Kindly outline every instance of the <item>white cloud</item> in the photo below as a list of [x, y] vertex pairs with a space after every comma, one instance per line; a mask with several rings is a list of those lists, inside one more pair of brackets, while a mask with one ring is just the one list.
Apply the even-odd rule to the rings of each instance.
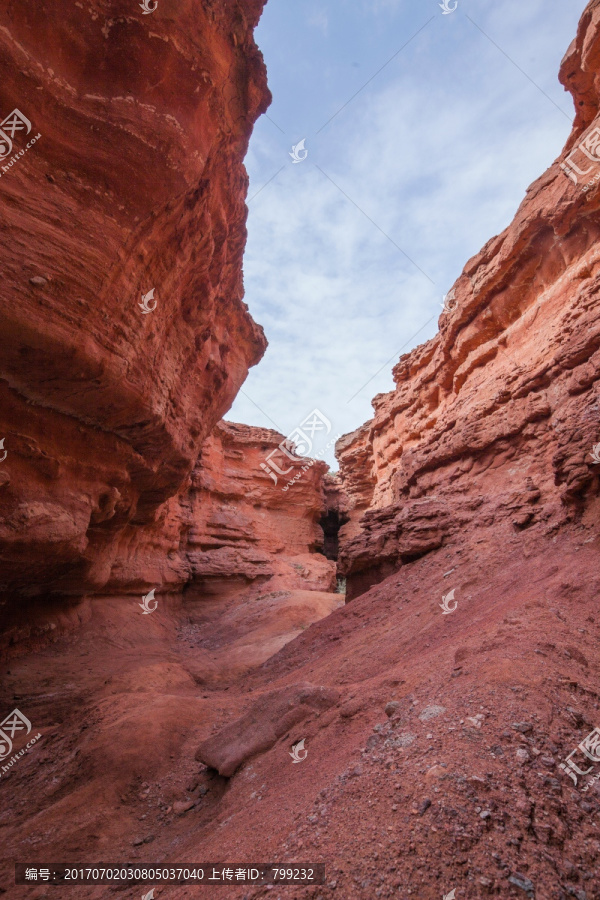
[[329, 21], [327, 16], [323, 9], [319, 8], [315, 8], [312, 12], [310, 12], [307, 19], [307, 23], [311, 26], [318, 29], [326, 36], [328, 32]]
[[[370, 398], [393, 387], [391, 370], [404, 344], [405, 352], [435, 334], [441, 302], [469, 257], [510, 222], [530, 182], [540, 175], [560, 151], [570, 128], [572, 103], [557, 84], [558, 63], [575, 31], [577, 15], [555, 3], [495, 4], [471, 0], [467, 12], [522, 69], [530, 65], [540, 86], [568, 114], [566, 118], [463, 14], [438, 18], [320, 134], [282, 135], [262, 119], [255, 132], [246, 163], [251, 175], [250, 197], [283, 165], [283, 171], [251, 202], [245, 269], [246, 300], [255, 319], [263, 325], [270, 343], [265, 358], [251, 373], [227, 418], [290, 431], [316, 406], [330, 418], [336, 433], [351, 431], [372, 416]], [[331, 116], [332, 97], [320, 95], [314, 81], [296, 86], [315, 99], [315, 122]], [[294, 166], [286, 153], [302, 137], [306, 137], [308, 160]], [[428, 275], [430, 281], [368, 220], [367, 215]], [[292, 91], [285, 113], [292, 122], [295, 97]], [[354, 91], [346, 89], [335, 105], [337, 109]], [[355, 27], [359, 28], [359, 0], [345, 8], [357, 10]], [[277, 72], [271, 74], [271, 85], [277, 99]], [[310, 71], [310, 60], [303, 60], [304, 79]], [[360, 207], [350, 202], [320, 169]], [[266, 413], [263, 417], [245, 394]], [[332, 1], [322, 4], [326, 16]]]

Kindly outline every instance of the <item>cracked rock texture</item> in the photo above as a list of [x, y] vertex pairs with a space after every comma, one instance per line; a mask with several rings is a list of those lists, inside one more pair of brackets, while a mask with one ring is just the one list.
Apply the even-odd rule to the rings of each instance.
[[[452, 309], [442, 313], [437, 336], [402, 357], [393, 370], [396, 389], [373, 399], [374, 419], [336, 444], [343, 484], [350, 498], [351, 519], [341, 532], [341, 570], [347, 577], [349, 600], [406, 563], [471, 532], [491, 529], [506, 535], [538, 525], [549, 535], [595, 506], [600, 474], [590, 451], [600, 440], [600, 247], [600, 189], [597, 182], [587, 192], [583, 188], [600, 169], [600, 160], [594, 164], [576, 147], [598, 128], [600, 40], [598, 34], [600, 6], [593, 1], [583, 15], [578, 32], [561, 65], [560, 79], [575, 101], [576, 116], [573, 131], [560, 158], [529, 189], [511, 225], [468, 262], [453, 289]], [[591, 171], [576, 184], [559, 167], [574, 149], [573, 160], [581, 171]]]
[[[221, 422], [203, 446], [199, 463], [192, 476], [192, 489], [187, 496], [190, 526], [185, 535], [188, 570], [185, 597], [187, 602], [213, 595], [229, 595], [247, 584], [268, 582], [271, 591], [293, 587], [306, 590], [336, 591], [336, 564], [322, 555], [324, 536], [319, 521], [324, 512], [326, 501], [322, 480], [328, 465], [316, 461], [286, 493], [263, 472], [261, 466], [266, 456], [284, 440], [284, 436], [271, 430]], [[301, 469], [300, 461], [293, 470]]]
[[[165, 501], [176, 494], [195, 464], [202, 442], [230, 406], [246, 376], [265, 351], [266, 339], [243, 303], [242, 258], [245, 242], [247, 177], [243, 162], [253, 123], [270, 101], [264, 64], [252, 36], [263, 6], [262, 0], [219, 2], [161, 0], [153, 15], [143, 15], [135, 0], [93, 0], [84, 3], [4, 4], [0, 12], [0, 111], [4, 119], [16, 106], [42, 137], [1, 176], [3, 265], [0, 304], [0, 432], [7, 455], [0, 469], [0, 582], [5, 610], [103, 590], [127, 564], [126, 549], [141, 527], [154, 530], [159, 543]], [[156, 308], [146, 315], [138, 304], [153, 288]], [[25, 135], [14, 134], [15, 153], [25, 148]]]
[[[600, 186], [583, 193], [556, 165], [530, 189], [513, 225], [470, 263], [457, 284], [457, 307], [441, 320], [441, 335], [399, 362], [396, 392], [376, 399], [374, 420], [338, 443], [343, 477], [321, 477], [316, 464], [285, 493], [259, 465], [282, 435], [221, 423], [189, 462], [176, 489], [150, 522], [126, 521], [115, 550], [110, 521], [119, 514], [119, 498], [112, 493], [95, 514], [95, 531], [109, 528], [94, 546], [106, 590], [73, 609], [81, 624], [71, 632], [47, 620], [53, 639], [2, 664], [0, 707], [2, 718], [18, 705], [41, 738], [27, 750], [28, 735], [14, 735], [15, 763], [0, 772], [0, 895], [13, 898], [15, 858], [37, 867], [57, 859], [83, 868], [107, 860], [141, 866], [220, 860], [219, 869], [263, 860], [294, 869], [324, 863], [325, 885], [257, 886], [230, 880], [205, 894], [223, 900], [436, 900], [454, 894], [457, 899], [600, 900], [600, 764], [583, 755], [582, 742], [600, 726], [599, 514], [591, 446], [599, 442], [596, 382]], [[594, 124], [598, 106], [600, 0], [592, 0], [562, 67], [562, 79], [575, 91], [576, 128], [563, 157]], [[237, 11], [252, 7], [223, 0], [181, 1], [188, 28], [179, 40], [194, 39], [193, 16], [202, 16], [208, 30], [222, 28], [224, 60], [239, 46]], [[322, 521], [324, 549], [334, 554], [341, 523], [342, 559], [354, 600], [318, 590], [332, 570], [318, 551]], [[70, 886], [72, 900], [139, 899], [152, 885]], [[42, 487], [59, 473], [45, 444], [68, 438], [53, 432], [47, 406], [29, 407], [48, 419], [34, 458]], [[114, 462], [90, 440], [88, 456], [69, 456], [98, 475]], [[163, 584], [154, 614], [143, 615], [130, 591]], [[193, 883], [153, 887], [155, 897], [184, 900], [201, 895]], [[27, 529], [38, 552], [46, 531], [30, 500]], [[54, 889], [39, 882], [18, 889], [27, 900], [51, 898]], [[34, 584], [54, 557], [31, 554], [29, 576]], [[559, 766], [572, 754], [587, 774], [574, 781]], [[79, 6], [62, 10], [76, 25], [90, 27]], [[304, 751], [293, 761], [290, 747], [300, 740]], [[13, 5], [24, 18], [43, 14]], [[158, 0], [170, 23], [169, 0]], [[122, 53], [113, 63], [129, 66]]]

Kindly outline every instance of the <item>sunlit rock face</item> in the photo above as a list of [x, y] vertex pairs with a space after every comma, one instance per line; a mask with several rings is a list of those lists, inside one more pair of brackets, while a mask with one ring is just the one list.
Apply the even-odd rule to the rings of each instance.
[[0, 437], [7, 455], [0, 465], [0, 577], [4, 615], [14, 607], [97, 591], [116, 580], [128, 560], [120, 555], [142, 527], [160, 533], [165, 501], [177, 493], [196, 462], [202, 442], [230, 406], [249, 369], [260, 360], [267, 342], [243, 302], [242, 259], [245, 243], [247, 177], [243, 163], [253, 123], [269, 104], [265, 67], [252, 35], [263, 6], [262, 0], [200, 3], [195, 0], [161, 0], [153, 13], [145, 15], [135, 0], [91, 0], [83, 4], [58, 2], [5, 4], [0, 12], [0, 115], [14, 147], [1, 163], [2, 290], [0, 300]]
[[574, 129], [560, 158], [529, 189], [511, 225], [468, 262], [448, 297], [436, 337], [402, 357], [394, 369], [395, 391], [374, 398], [374, 419], [337, 443], [342, 479], [350, 499], [351, 520], [342, 532], [341, 571], [348, 576], [348, 598], [355, 596], [403, 565], [449, 542], [465, 540], [465, 532], [493, 532], [496, 538], [535, 527], [550, 535], [567, 522], [595, 515], [599, 467], [591, 453], [600, 440], [600, 306], [597, 299], [600, 282], [600, 179], [600, 154], [598, 147], [598, 71], [600, 63], [599, 6], [590, 4], [580, 23], [578, 34], [561, 65], [560, 80], [573, 95], [576, 112]]
[[[327, 466], [322, 462], [314, 462], [288, 491], [284, 491], [287, 481], [279, 478], [276, 485], [260, 466], [265, 459], [284, 439], [283, 435], [271, 430], [221, 422], [206, 442], [192, 478], [192, 487], [188, 495], [190, 526], [185, 535], [185, 550], [188, 574], [184, 599], [187, 604], [216, 596], [229, 596], [253, 584], [262, 585], [268, 582], [269, 590], [301, 589], [319, 591], [336, 591], [336, 563], [324, 557], [324, 532], [319, 522], [325, 512], [326, 502], [323, 482]], [[294, 466], [294, 472], [304, 467], [298, 462]]]

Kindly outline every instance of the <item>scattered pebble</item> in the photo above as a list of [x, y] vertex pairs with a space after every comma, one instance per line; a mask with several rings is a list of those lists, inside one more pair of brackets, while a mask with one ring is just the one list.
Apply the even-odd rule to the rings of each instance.
[[514, 885], [529, 893], [533, 892], [534, 886], [532, 882], [525, 876], [519, 873], [515, 873], [508, 878], [509, 883]]
[[525, 723], [513, 723], [511, 727], [515, 730], [523, 734], [527, 734], [533, 732], [533, 725], [530, 723], [523, 722]]
[[422, 710], [418, 718], [423, 722], [424, 722], [437, 717], [445, 712], [446, 708], [442, 706], [435, 705], [431, 705]]
[[173, 810], [175, 814], [180, 816], [184, 814], [194, 806], [194, 800], [188, 801], [176, 801], [173, 805]]

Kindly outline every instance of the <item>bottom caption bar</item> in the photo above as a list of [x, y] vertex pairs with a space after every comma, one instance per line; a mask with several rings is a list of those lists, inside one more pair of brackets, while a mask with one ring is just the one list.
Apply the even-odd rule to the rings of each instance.
[[271, 884], [325, 884], [325, 864], [306, 865], [246, 864], [179, 864], [175, 866], [158, 865], [154, 866], [110, 865], [99, 865], [92, 867], [62, 864], [32, 865], [15, 863], [15, 885], [39, 883], [67, 885], [100, 884], [130, 885], [140, 883], [167, 884], [172, 883], [226, 885], [241, 883], [258, 885]]

